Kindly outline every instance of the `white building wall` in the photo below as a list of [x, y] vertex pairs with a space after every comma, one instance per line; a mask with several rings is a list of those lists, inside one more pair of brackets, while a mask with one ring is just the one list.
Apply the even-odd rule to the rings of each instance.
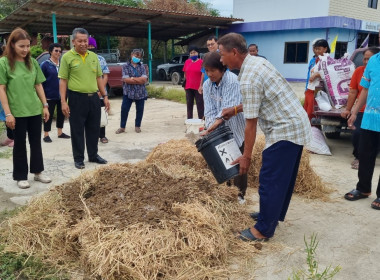
[[[368, 0], [330, 0], [330, 4], [329, 13], [330, 16], [343, 16], [367, 21], [380, 22], [380, 0], [378, 3], [378, 9], [368, 8]], [[239, 2], [239, 0], [233, 0]]]
[[[246, 22], [268, 21], [275, 20], [290, 19], [314, 17], [327, 16], [329, 15], [329, 8], [330, 0], [318, 0], [317, 2], [314, 0], [233, 0], [233, 17], [238, 18], [242, 18]], [[354, 2], [358, 0], [347, 0], [349, 2]], [[361, 1], [368, 1], [366, 0], [360, 0]], [[346, 0], [340, 0], [345, 2]], [[318, 6], [316, 8], [316, 2]]]

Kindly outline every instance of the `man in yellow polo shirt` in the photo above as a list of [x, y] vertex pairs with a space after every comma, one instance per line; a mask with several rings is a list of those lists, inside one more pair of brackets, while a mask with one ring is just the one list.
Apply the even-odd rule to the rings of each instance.
[[[108, 162], [98, 155], [98, 139], [100, 127], [101, 109], [100, 100], [97, 91], [99, 90], [103, 97], [107, 112], [110, 105], [102, 81], [102, 73], [98, 59], [96, 54], [88, 50], [88, 32], [82, 28], [75, 28], [72, 35], [74, 48], [63, 55], [59, 71], [60, 85], [59, 84], [63, 114], [69, 118], [71, 135], [72, 148], [75, 166], [76, 168], [81, 169], [85, 168], [84, 161], [85, 138], [86, 140], [87, 152], [89, 161], [104, 165]], [[68, 94], [68, 104], [66, 101], [66, 91]]]

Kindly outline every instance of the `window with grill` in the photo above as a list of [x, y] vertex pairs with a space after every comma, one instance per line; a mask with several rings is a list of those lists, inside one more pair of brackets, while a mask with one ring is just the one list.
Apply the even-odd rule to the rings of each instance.
[[307, 63], [308, 61], [308, 56], [309, 42], [285, 42], [285, 44], [284, 63]]

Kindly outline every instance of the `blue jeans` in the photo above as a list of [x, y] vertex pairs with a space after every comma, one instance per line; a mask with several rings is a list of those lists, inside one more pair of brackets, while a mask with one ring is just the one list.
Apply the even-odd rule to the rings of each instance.
[[141, 123], [143, 116], [144, 109], [145, 99], [136, 100], [128, 98], [128, 96], [127, 95], [123, 95], [123, 99], [121, 107], [121, 118], [120, 127], [125, 129], [128, 117], [128, 116], [132, 103], [135, 102], [136, 106], [136, 110], [135, 127], [141, 127]]
[[256, 225], [254, 226], [260, 233], [269, 238], [273, 236], [277, 225], [279, 221], [284, 221], [292, 195], [298, 172], [303, 146], [298, 145], [288, 141], [279, 141], [263, 151], [262, 156], [262, 165], [259, 176], [260, 213]]

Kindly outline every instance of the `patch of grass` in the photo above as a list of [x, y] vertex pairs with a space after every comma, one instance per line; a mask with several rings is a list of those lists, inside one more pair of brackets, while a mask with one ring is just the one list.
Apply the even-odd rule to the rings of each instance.
[[306, 261], [308, 267], [307, 271], [301, 269], [297, 271], [293, 272], [292, 276], [287, 279], [290, 280], [304, 280], [308, 279], [313, 280], [327, 280], [331, 279], [341, 270], [341, 266], [336, 266], [333, 270], [331, 264], [321, 272], [319, 272], [319, 265], [316, 256], [316, 250], [318, 246], [319, 242], [317, 239], [317, 234], [312, 234], [308, 243], [305, 236], [304, 241], [306, 249], [307, 255]]
[[14, 151], [10, 148], [6, 148], [4, 151], [0, 151], [0, 158], [4, 158], [6, 159], [11, 157], [13, 152]]
[[[14, 280], [18, 279], [29, 280], [35, 280], [39, 279], [50, 280], [63, 280], [70, 279], [70, 277], [64, 273], [44, 263], [40, 259], [24, 254], [18, 254], [10, 252], [6, 252], [5, 249], [6, 239], [1, 235], [0, 231], [0, 280]], [[4, 221], [14, 216], [20, 212], [24, 207], [20, 207], [15, 209], [2, 211], [0, 213], [0, 224]]]
[[7, 219], [8, 219], [14, 216], [20, 212], [24, 207], [20, 207], [10, 210], [4, 210], [0, 212], [0, 224]]
[[151, 98], [164, 99], [185, 104], [186, 104], [186, 94], [184, 90], [182, 89], [159, 87], [158, 87], [150, 85], [146, 87], [146, 88], [148, 92], [148, 96]]

